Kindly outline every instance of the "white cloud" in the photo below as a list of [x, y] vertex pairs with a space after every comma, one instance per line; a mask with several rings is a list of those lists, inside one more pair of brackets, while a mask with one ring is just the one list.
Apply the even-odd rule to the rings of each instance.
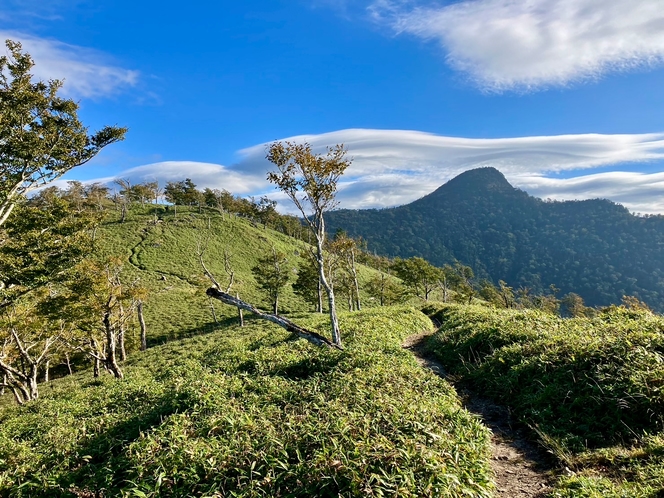
[[64, 81], [63, 94], [68, 96], [94, 98], [105, 97], [137, 84], [139, 77], [139, 71], [125, 69], [109, 63], [103, 63], [108, 56], [93, 50], [53, 40], [41, 38], [23, 33], [0, 30], [0, 42], [9, 39], [21, 42], [24, 51], [28, 52], [36, 63], [32, 70], [35, 77], [41, 80], [59, 79]]
[[634, 172], [614, 171], [587, 175], [566, 179], [550, 178], [538, 176], [529, 177], [525, 176], [512, 178], [513, 183], [530, 194], [544, 199], [549, 198], [559, 200], [572, 200], [596, 198], [608, 199], [626, 206], [631, 212], [646, 214], [664, 213], [664, 172], [660, 172], [648, 174]]
[[389, 24], [396, 33], [406, 33], [428, 40], [438, 41], [444, 48], [448, 64], [468, 74], [485, 90], [533, 89], [544, 86], [563, 85], [580, 80], [596, 78], [609, 71], [619, 71], [660, 64], [664, 61], [664, 9], [661, 0], [465, 0], [445, 6], [435, 5], [422, 6], [412, 1], [398, 0], [377, 0], [368, 8], [375, 20]]
[[[654, 200], [654, 191], [648, 183], [655, 177], [633, 173], [578, 176], [581, 171], [601, 167], [619, 167], [629, 163], [664, 161], [664, 133], [629, 135], [610, 135], [592, 134], [492, 139], [476, 139], [449, 137], [415, 131], [351, 129], [322, 134], [291, 137], [285, 140], [310, 143], [316, 152], [323, 152], [326, 146], [342, 143], [346, 145], [353, 162], [342, 179], [338, 196], [342, 208], [377, 208], [405, 204], [425, 195], [460, 173], [477, 167], [492, 166], [504, 173], [510, 182], [536, 196], [563, 199], [609, 198], [639, 212], [664, 212], [664, 202]], [[239, 151], [242, 160], [232, 168], [262, 179], [271, 165], [264, 159], [266, 143]], [[561, 172], [578, 177], [573, 179], [551, 179], [547, 175]], [[629, 189], [622, 184], [625, 177], [630, 177]], [[271, 192], [268, 186], [263, 192]]]
[[[322, 134], [291, 137], [285, 140], [310, 143], [316, 152], [323, 152], [326, 146], [344, 143], [354, 161], [340, 181], [338, 199], [343, 208], [379, 208], [409, 203], [431, 192], [444, 183], [464, 171], [478, 167], [493, 166], [500, 170], [512, 184], [538, 197], [564, 200], [571, 199], [606, 198], [621, 203], [634, 212], [649, 213], [664, 213], [664, 173], [645, 174], [633, 171], [648, 162], [664, 162], [664, 133], [633, 135], [601, 135], [597, 134], [489, 139], [475, 139], [448, 137], [414, 131], [351, 129]], [[126, 170], [115, 176], [135, 181], [177, 181], [189, 176], [199, 187], [224, 188], [238, 195], [268, 195], [278, 201], [280, 210], [290, 212], [294, 209], [286, 197], [265, 180], [267, 171], [274, 168], [265, 158], [265, 143], [239, 151], [240, 161], [232, 166], [188, 161], [174, 161], [155, 163]], [[597, 173], [594, 169], [600, 167], [617, 171]], [[618, 171], [630, 163], [632, 172]], [[112, 177], [95, 180], [109, 182]], [[560, 178], [560, 173], [574, 178]]]
[[189, 177], [199, 188], [209, 187], [228, 190], [237, 195], [250, 194], [265, 187], [265, 180], [261, 177], [239, 171], [234, 171], [222, 165], [217, 164], [192, 161], [166, 161], [140, 166], [125, 170], [114, 176], [85, 181], [85, 183], [99, 182], [104, 183], [110, 183], [117, 178], [128, 179], [133, 183], [159, 180], [163, 187], [167, 181], [179, 181]]

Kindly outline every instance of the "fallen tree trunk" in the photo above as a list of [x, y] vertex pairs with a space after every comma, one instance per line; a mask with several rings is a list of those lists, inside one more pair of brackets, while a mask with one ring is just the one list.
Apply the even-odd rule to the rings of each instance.
[[342, 347], [335, 344], [323, 336], [315, 332], [303, 328], [283, 317], [264, 312], [256, 308], [252, 305], [219, 290], [211, 286], [206, 292], [208, 296], [219, 300], [226, 304], [234, 306], [241, 310], [244, 310], [252, 313], [258, 317], [276, 324], [284, 328], [288, 331], [318, 346], [325, 346], [338, 349], [343, 349]]

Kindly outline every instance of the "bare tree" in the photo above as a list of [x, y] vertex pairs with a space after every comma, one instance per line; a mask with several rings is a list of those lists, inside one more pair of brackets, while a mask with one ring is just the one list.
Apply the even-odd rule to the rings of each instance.
[[267, 178], [290, 198], [302, 215], [316, 241], [316, 256], [319, 272], [320, 281], [327, 294], [331, 324], [332, 340], [335, 345], [342, 345], [335, 303], [334, 290], [326, 278], [324, 249], [326, 233], [325, 228], [324, 213], [337, 206], [336, 195], [338, 181], [351, 162], [346, 156], [347, 150], [342, 144], [329, 148], [326, 154], [314, 154], [309, 143], [297, 144], [289, 142], [275, 142], [268, 147], [266, 158], [277, 167], [277, 171], [269, 172]]
[[18, 404], [22, 404], [38, 399], [38, 374], [45, 364], [48, 372], [48, 363], [60, 343], [60, 339], [66, 331], [66, 324], [61, 320], [56, 322], [41, 318], [35, 312], [34, 306], [30, 304], [19, 306], [14, 306], [6, 310], [2, 319], [2, 329], [3, 341], [0, 347], [0, 372], [3, 378], [1, 385], [3, 389], [7, 388], [11, 389]]

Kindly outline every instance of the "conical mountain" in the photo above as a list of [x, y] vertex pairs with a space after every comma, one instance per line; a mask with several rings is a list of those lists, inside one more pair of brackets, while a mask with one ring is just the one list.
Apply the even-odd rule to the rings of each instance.
[[632, 215], [623, 207], [607, 200], [545, 202], [513, 187], [496, 168], [481, 168], [462, 173], [426, 196], [407, 205], [381, 210], [341, 210], [329, 213], [327, 223], [331, 232], [341, 227], [353, 236], [361, 236], [368, 241], [368, 249], [384, 255], [401, 257], [422, 256], [438, 266], [457, 260], [472, 267], [479, 278], [487, 278], [493, 281], [504, 280], [514, 287], [527, 287], [536, 292], [543, 292], [552, 283], [564, 293], [575, 292], [582, 295], [588, 305], [607, 305], [620, 302], [623, 295], [635, 295], [657, 309], [664, 308], [664, 217], [659, 216], [644, 218]]

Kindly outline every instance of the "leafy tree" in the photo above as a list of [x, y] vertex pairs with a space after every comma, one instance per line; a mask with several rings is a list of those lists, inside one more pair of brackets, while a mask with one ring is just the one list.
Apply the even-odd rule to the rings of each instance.
[[0, 318], [0, 340], [2, 344], [0, 351], [0, 373], [4, 379], [0, 386], [10, 388], [18, 404], [23, 404], [37, 399], [39, 394], [38, 376], [42, 369], [46, 368], [46, 377], [48, 377], [48, 365], [50, 360], [63, 346], [62, 340], [67, 336], [71, 328], [62, 320], [52, 320], [39, 313], [38, 304], [41, 296], [34, 296], [4, 309]]
[[350, 309], [361, 310], [360, 290], [356, 264], [356, 256], [362, 243], [361, 239], [355, 239], [350, 237], [343, 231], [338, 231], [329, 245], [329, 251], [335, 254], [339, 261], [339, 265], [344, 274], [345, 288], [347, 289], [346, 293], [351, 302]]
[[260, 288], [266, 292], [272, 301], [273, 314], [277, 315], [278, 311], [279, 297], [283, 290], [290, 280], [290, 269], [288, 266], [288, 261], [285, 254], [277, 250], [273, 247], [270, 253], [269, 253], [258, 259], [258, 264], [252, 268], [252, 272]]
[[4, 224], [22, 197], [31, 191], [58, 178], [71, 169], [86, 163], [101, 151], [105, 146], [123, 139], [127, 129], [108, 126], [92, 135], [87, 135], [87, 130], [77, 117], [78, 104], [72, 100], [60, 98], [57, 94], [63, 84], [57, 80], [32, 82], [31, 68], [35, 65], [29, 54], [22, 52], [21, 43], [7, 40], [6, 44], [9, 54], [0, 57], [0, 227]]
[[122, 260], [118, 258], [110, 258], [104, 261], [85, 260], [74, 269], [72, 277], [67, 283], [69, 292], [64, 298], [62, 308], [71, 321], [75, 321], [83, 334], [78, 343], [78, 348], [93, 358], [95, 367], [94, 375], [99, 376], [99, 364], [102, 363], [115, 378], [123, 378], [123, 373], [118, 361], [125, 359], [125, 340], [127, 328], [139, 303], [143, 303], [146, 294], [145, 289], [139, 286], [137, 281], [127, 284], [122, 280]]
[[458, 280], [456, 291], [457, 291], [456, 297], [458, 301], [463, 302], [471, 303], [474, 296], [475, 296], [476, 292], [474, 284], [474, 273], [471, 267], [462, 264], [457, 261], [454, 266], [454, 272], [456, 273]]
[[405, 293], [402, 285], [400, 285], [396, 279], [383, 271], [379, 271], [379, 273], [373, 275], [366, 284], [366, 291], [373, 299], [378, 299], [381, 306], [392, 305], [403, 301]]
[[202, 202], [202, 195], [196, 188], [196, 186], [191, 179], [188, 178], [183, 181], [173, 182], [168, 182], [164, 190], [164, 194], [167, 201], [177, 205], [194, 206]]
[[482, 280], [479, 284], [479, 290], [478, 295], [484, 300], [498, 307], [503, 307], [503, 302], [499, 291], [490, 281], [486, 280]]
[[403, 259], [397, 258], [393, 264], [393, 268], [396, 274], [403, 282], [406, 286], [410, 288], [415, 295], [424, 299], [428, 300], [431, 293], [433, 291], [441, 277], [441, 270], [432, 265], [422, 258], [418, 257], [411, 257], [413, 258]]
[[99, 213], [88, 211], [77, 213], [66, 199], [56, 196], [38, 197], [29, 202], [23, 202], [15, 210], [15, 216], [10, 217], [0, 230], [0, 308], [10, 305], [17, 298], [45, 285], [60, 282], [67, 277], [66, 271], [73, 266], [92, 250], [93, 244], [91, 230], [99, 221]]
[[581, 317], [586, 316], [587, 310], [583, 298], [577, 294], [573, 293], [568, 293], [563, 297], [561, 301], [562, 307], [562, 311], [564, 316], [573, 317]]
[[332, 342], [338, 346], [342, 345], [335, 305], [334, 290], [325, 273], [325, 258], [324, 251], [326, 236], [324, 213], [337, 205], [336, 196], [338, 181], [352, 161], [346, 158], [347, 151], [342, 144], [328, 149], [327, 154], [314, 154], [309, 143], [300, 144], [275, 142], [268, 147], [266, 158], [276, 166], [278, 171], [268, 172], [267, 179], [274, 184], [291, 199], [302, 215], [306, 224], [315, 238], [317, 261], [320, 281], [327, 294], [332, 333]]

